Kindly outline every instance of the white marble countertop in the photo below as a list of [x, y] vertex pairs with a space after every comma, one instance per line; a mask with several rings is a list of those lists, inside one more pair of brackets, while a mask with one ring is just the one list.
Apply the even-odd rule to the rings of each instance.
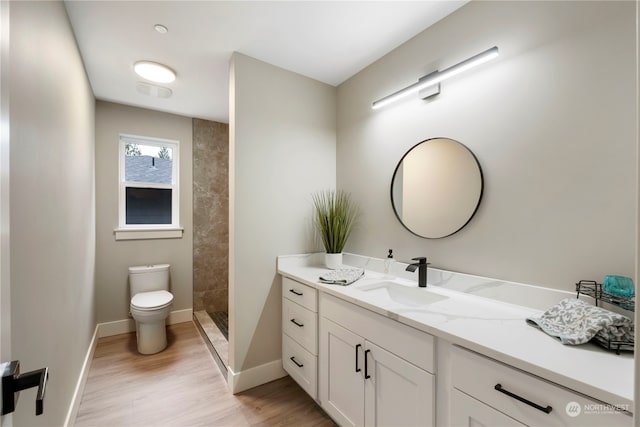
[[[319, 276], [328, 271], [322, 264], [322, 254], [278, 256], [278, 273], [382, 315], [533, 374], [606, 403], [632, 411], [633, 403], [634, 375], [633, 353], [627, 352], [617, 355], [594, 344], [567, 346], [524, 321], [528, 316], [542, 312], [540, 307], [549, 307], [561, 299], [574, 294], [433, 269], [429, 268], [429, 292], [443, 296], [442, 300], [423, 306], [402, 304], [384, 297], [378, 292], [365, 292], [361, 289], [383, 280], [388, 280], [417, 288], [416, 280], [403, 271], [406, 264], [397, 263], [394, 273], [399, 276], [388, 278], [379, 272], [382, 261], [376, 259], [366, 268], [364, 277], [349, 286], [328, 285], [318, 282]], [[437, 282], [446, 276], [448, 282], [466, 283], [468, 288], [477, 288], [492, 289], [490, 297], [483, 297], [438, 286]], [[528, 307], [508, 302], [508, 294], [518, 295], [518, 286], [522, 286], [520, 293], [526, 293], [533, 302]], [[345, 264], [362, 268], [367, 258], [345, 254]], [[500, 287], [505, 289], [501, 299]]]

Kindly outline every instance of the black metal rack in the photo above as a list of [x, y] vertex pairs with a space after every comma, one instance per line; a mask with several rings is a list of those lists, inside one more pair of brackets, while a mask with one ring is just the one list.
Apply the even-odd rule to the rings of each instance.
[[[604, 291], [601, 284], [595, 281], [585, 280], [581, 280], [576, 284], [577, 298], [579, 298], [580, 294], [586, 295], [595, 299], [595, 305], [599, 307], [599, 302], [605, 302], [622, 308], [629, 311], [635, 311], [635, 297], [622, 297], [610, 294]], [[618, 355], [622, 351], [634, 351], [634, 340], [622, 341], [608, 340], [596, 335], [592, 340], [609, 350], [614, 350]]]

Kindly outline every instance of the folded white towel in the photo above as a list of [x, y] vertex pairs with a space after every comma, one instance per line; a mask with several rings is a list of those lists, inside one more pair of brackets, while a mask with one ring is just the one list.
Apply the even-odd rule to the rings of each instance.
[[620, 341], [633, 341], [634, 329], [633, 321], [627, 317], [599, 307], [594, 306], [578, 299], [565, 299], [538, 316], [532, 316], [526, 319], [527, 323], [541, 329], [549, 335], [559, 338], [563, 344], [576, 345], [586, 343], [597, 335], [606, 339]]
[[345, 286], [350, 284], [361, 278], [364, 274], [364, 268], [338, 268], [340, 269], [332, 270], [323, 274], [319, 277], [319, 281], [326, 284], [334, 284], [341, 285]]

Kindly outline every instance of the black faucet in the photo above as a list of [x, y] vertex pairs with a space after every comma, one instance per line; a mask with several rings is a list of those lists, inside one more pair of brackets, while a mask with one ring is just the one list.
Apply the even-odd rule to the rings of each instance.
[[427, 263], [427, 257], [416, 257], [411, 259], [419, 262], [407, 265], [406, 271], [415, 272], [417, 268], [419, 270], [419, 274], [418, 287], [427, 287], [427, 266], [431, 263]]

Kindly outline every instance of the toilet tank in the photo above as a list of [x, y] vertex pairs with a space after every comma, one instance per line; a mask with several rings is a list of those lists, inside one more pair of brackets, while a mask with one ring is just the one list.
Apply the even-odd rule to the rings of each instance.
[[138, 293], [164, 290], [169, 292], [169, 274], [170, 264], [156, 264], [158, 265], [135, 266], [129, 267], [129, 274], [130, 296], [132, 297]]

